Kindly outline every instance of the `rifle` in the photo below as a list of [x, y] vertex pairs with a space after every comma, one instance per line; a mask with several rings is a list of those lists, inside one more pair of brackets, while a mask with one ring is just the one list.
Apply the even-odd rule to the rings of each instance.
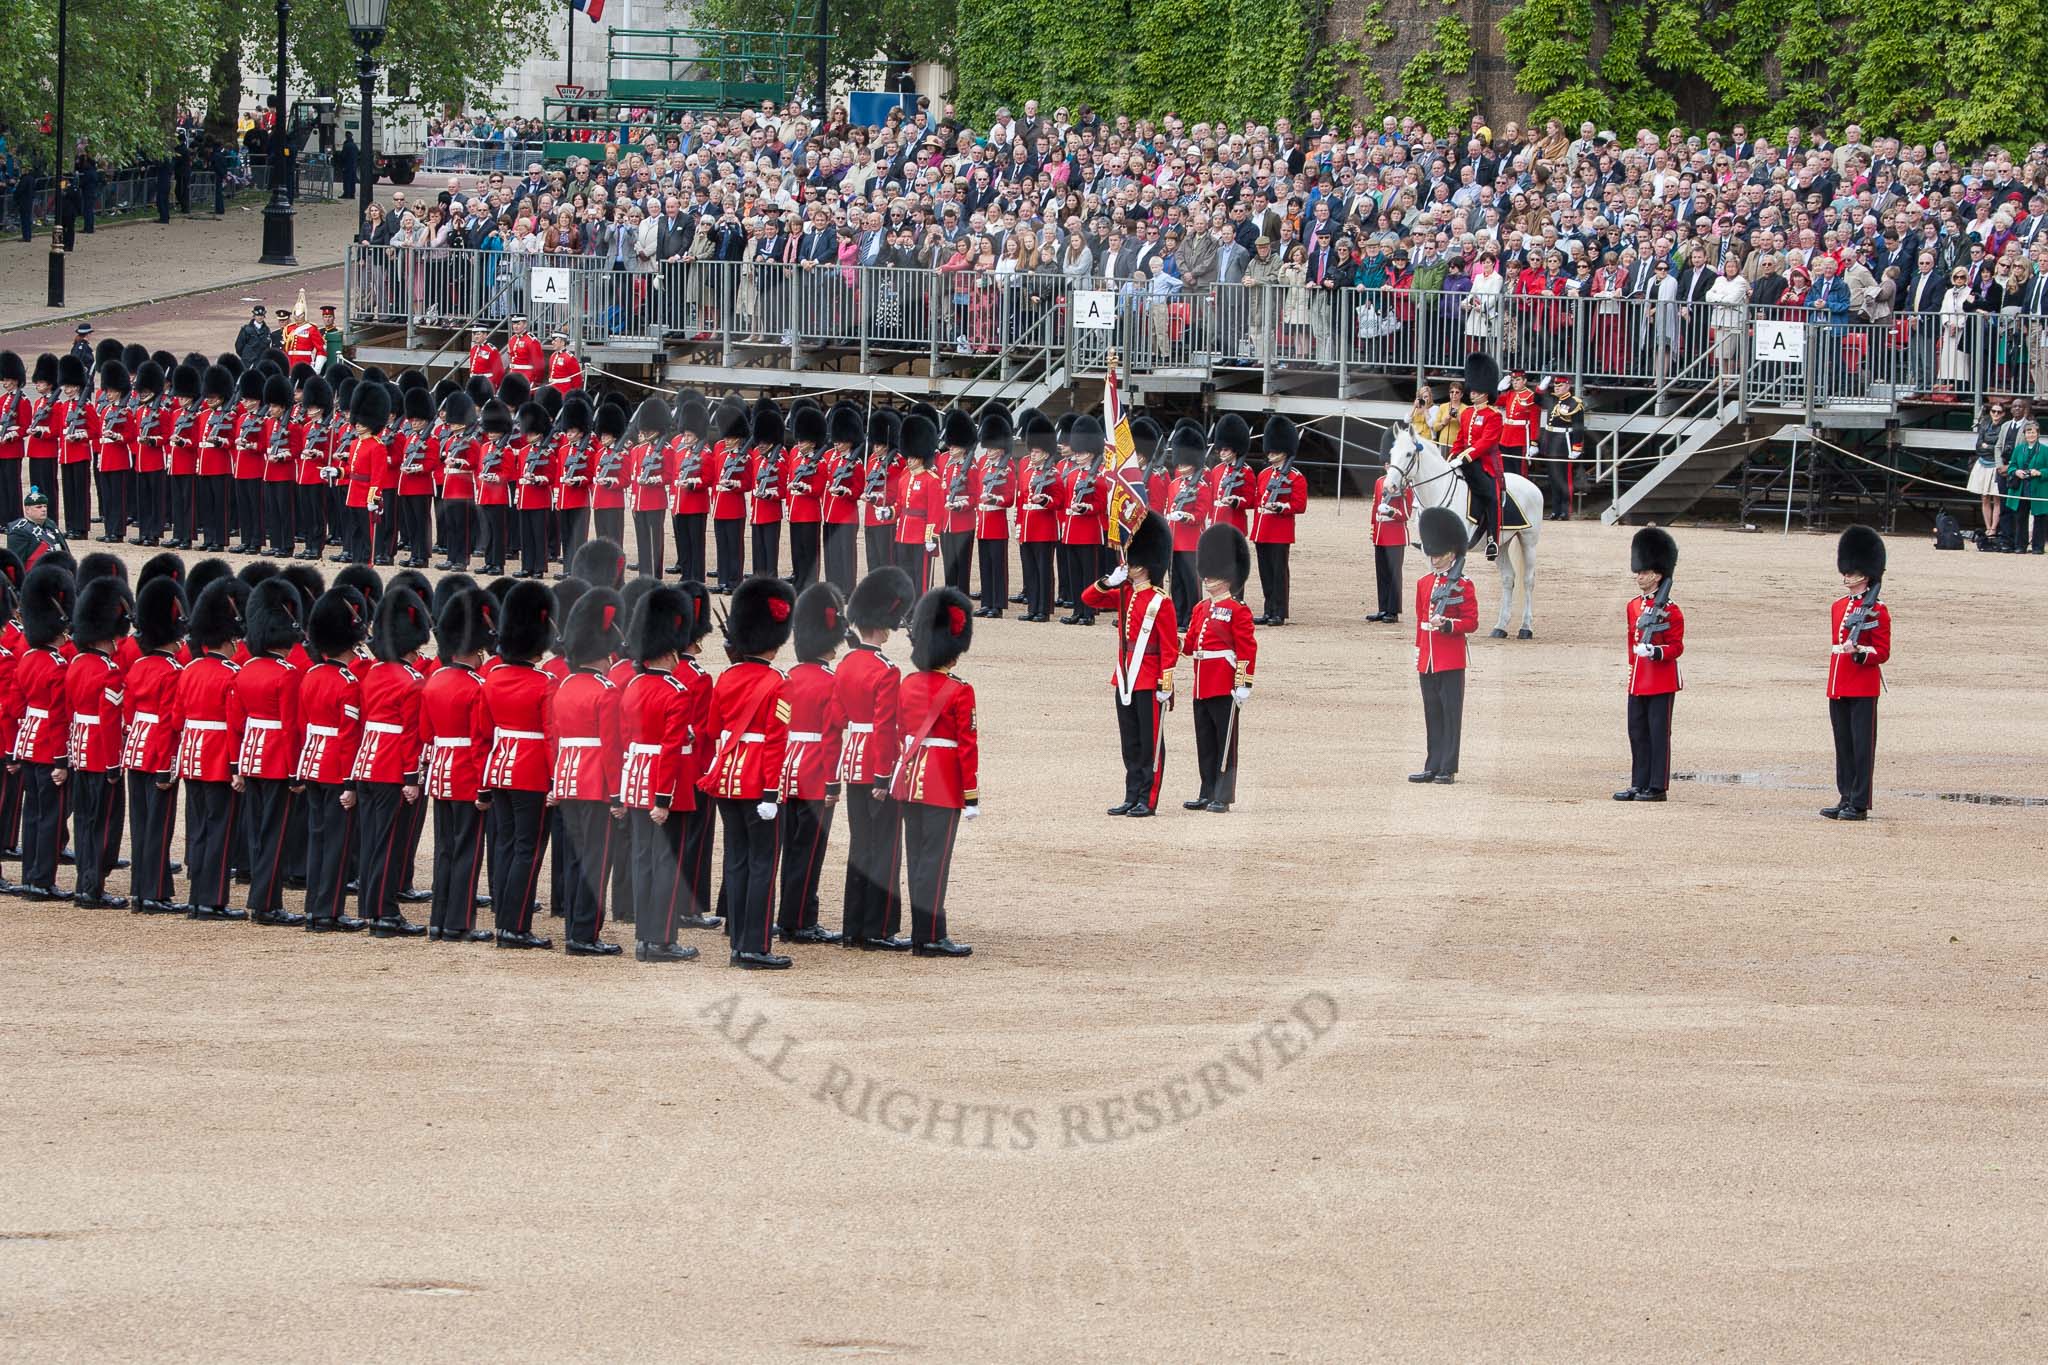
[[207, 425], [198, 444], [204, 446], [214, 446], [220, 444], [219, 439], [233, 415], [226, 405], [211, 411], [208, 415]]
[[1241, 501], [1245, 470], [1243, 462], [1240, 458], [1226, 466], [1223, 477], [1219, 481], [1217, 501], [1223, 503], [1235, 498]]
[[73, 401], [68, 408], [66, 421], [62, 436], [63, 440], [83, 439], [86, 435], [84, 416], [89, 401], [81, 399]]
[[678, 478], [678, 492], [686, 490], [693, 481], [702, 482], [702, 466], [705, 447], [699, 443], [692, 445], [680, 463]]
[[1190, 475], [1182, 478], [1175, 492], [1170, 511], [1174, 516], [1188, 513], [1198, 497], [1201, 481], [1198, 475]]
[[1047, 491], [1055, 480], [1057, 471], [1052, 462], [1048, 458], [1034, 474], [1028, 491], [1027, 506], [1042, 508], [1048, 505]]
[[828, 487], [826, 496], [843, 499], [855, 496], [848, 476], [857, 462], [850, 449], [840, 459], [835, 467], [833, 477]]
[[598, 484], [608, 487], [616, 486], [626, 453], [626, 448], [614, 441], [604, 447], [600, 455], [596, 472], [596, 480]]
[[1665, 575], [1660, 582], [1651, 603], [1638, 614], [1636, 628], [1639, 643], [1653, 646], [1658, 642], [1653, 638], [1669, 630], [1668, 603], [1672, 585], [1672, 575]]
[[541, 463], [546, 457], [546, 453], [552, 444], [551, 438], [544, 435], [533, 440], [528, 449], [523, 463], [519, 482], [524, 485], [539, 481], [542, 477], [539, 472]]
[[809, 453], [801, 457], [791, 477], [790, 492], [794, 495], [809, 495], [811, 482], [815, 477], [822, 461], [822, 451], [817, 447], [813, 447]]
[[183, 403], [180, 408], [178, 416], [173, 428], [169, 445], [192, 445], [189, 433], [192, 423], [196, 420], [199, 409], [189, 403]]
[[1875, 627], [1878, 621], [1876, 606], [1882, 579], [1873, 579], [1845, 613], [1843, 619], [1844, 643], [1850, 646], [1852, 653], [1861, 648], [1860, 639], [1865, 632]]
[[45, 399], [38, 405], [32, 407], [28, 436], [48, 438], [48, 420], [50, 410], [57, 400], [54, 396]]
[[638, 482], [643, 485], [659, 484], [663, 452], [663, 442], [650, 442], [642, 459], [638, 478]]
[[11, 443], [16, 439], [19, 420], [20, 394], [11, 392], [0, 396], [0, 443]]
[[1432, 619], [1446, 616], [1448, 609], [1462, 584], [1465, 553], [1461, 550], [1455, 557], [1451, 566], [1432, 590], [1429, 614]]
[[782, 498], [780, 451], [776, 448], [762, 447], [763, 457], [760, 476], [749, 496], [755, 501]]
[[287, 460], [291, 458], [289, 446], [290, 421], [288, 416], [274, 421], [271, 441], [264, 457], [266, 463]]
[[957, 505], [964, 506], [967, 496], [968, 474], [968, 460], [963, 456], [955, 460], [953, 469], [948, 482], [947, 505], [950, 510]]
[[735, 449], [725, 457], [722, 462], [717, 482], [723, 491], [733, 491], [723, 486], [736, 483], [742, 466], [747, 455], [744, 447]]
[[504, 451], [509, 435], [494, 435], [487, 445], [479, 466], [478, 474], [479, 478], [492, 477], [498, 475], [503, 459]]
[[[1268, 485], [1267, 500], [1259, 510], [1266, 515], [1285, 511], [1284, 501], [1291, 493], [1291, 480], [1296, 454], [1291, 453], [1286, 456]], [[1279, 504], [1273, 501], [1276, 491], [1282, 500]]]
[[1003, 500], [1007, 493], [1011, 470], [1011, 462], [1007, 456], [997, 455], [989, 461], [984, 475], [982, 499], [985, 511], [996, 511], [1001, 509]]

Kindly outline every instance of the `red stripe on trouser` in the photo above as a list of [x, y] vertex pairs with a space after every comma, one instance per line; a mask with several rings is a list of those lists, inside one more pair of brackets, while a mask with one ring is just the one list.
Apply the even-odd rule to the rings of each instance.
[[111, 826], [114, 805], [120, 794], [121, 779], [118, 771], [105, 774], [107, 786], [105, 808], [101, 814], [99, 828], [100, 836], [97, 866], [103, 895], [105, 880], [115, 860], [115, 842]]
[[[682, 839], [678, 838], [673, 859], [675, 871], [668, 899], [667, 912], [664, 922], [665, 942], [673, 942], [677, 927], [677, 903], [683, 887], [685, 874]], [[654, 824], [649, 811], [645, 816], [648, 829], [654, 831], [657, 841], [666, 842], [666, 826]], [[670, 807], [667, 820], [678, 820], [678, 813]], [[680, 824], [677, 831], [679, 836], [687, 835], [687, 828]]]
[[1165, 747], [1162, 720], [1163, 708], [1155, 691], [1152, 710], [1154, 731], [1153, 776], [1147, 796], [1147, 804], [1156, 808], [1163, 781], [1163, 772]]
[[531, 934], [531, 920], [540, 866], [546, 846], [548, 823], [544, 807], [536, 829], [534, 849], [530, 865], [529, 879], [524, 890], [519, 907], [521, 934]]
[[1671, 763], [1671, 744], [1673, 725], [1675, 718], [1675, 708], [1676, 692], [1668, 694], [1666, 725], [1666, 761], [1663, 781], [1660, 790], [1668, 791], [1670, 785]]
[[478, 885], [483, 867], [486, 828], [487, 822], [482, 811], [477, 811], [475, 822], [476, 827], [475, 846], [471, 853], [472, 870], [466, 898], [466, 910], [463, 933], [474, 930]]
[[949, 813], [945, 850], [940, 860], [932, 898], [931, 919], [934, 941], [947, 937], [944, 928], [944, 899], [949, 880], [950, 864], [961, 814], [957, 808]]
[[273, 858], [273, 873], [262, 902], [262, 908], [269, 909], [277, 907], [272, 903], [279, 901], [281, 889], [279, 884], [283, 875], [282, 849], [289, 829], [292, 796], [288, 788], [284, 793], [277, 840]]
[[159, 896], [167, 901], [172, 899], [168, 872], [170, 840], [173, 836], [176, 812], [176, 796], [177, 788], [175, 780], [169, 790], [158, 788], [159, 803], [163, 808], [161, 843], [161, 854], [155, 888]]

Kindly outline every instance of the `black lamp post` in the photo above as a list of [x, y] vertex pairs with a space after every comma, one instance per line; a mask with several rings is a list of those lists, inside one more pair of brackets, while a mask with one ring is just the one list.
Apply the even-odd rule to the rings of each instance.
[[376, 64], [373, 53], [386, 35], [388, 0], [344, 0], [347, 21], [351, 36], [361, 49], [358, 67], [361, 101], [361, 136], [359, 150], [359, 231], [365, 223], [377, 167], [373, 129], [373, 101]]
[[291, 196], [291, 148], [286, 126], [287, 112], [287, 25], [291, 0], [276, 0], [277, 30], [277, 56], [274, 99], [275, 105], [270, 151], [270, 196], [264, 210], [263, 245], [259, 263], [269, 265], [295, 265], [294, 244], [294, 209]]
[[55, 124], [54, 130], [53, 163], [56, 172], [54, 210], [48, 266], [47, 305], [55, 309], [65, 305], [65, 228], [69, 222], [67, 206], [71, 182], [71, 164], [66, 152], [65, 106], [68, 29], [68, 0], [59, 0], [58, 11]]

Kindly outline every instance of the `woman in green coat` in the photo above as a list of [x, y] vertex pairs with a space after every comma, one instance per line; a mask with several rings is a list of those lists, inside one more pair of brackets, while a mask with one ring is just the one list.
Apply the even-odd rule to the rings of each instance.
[[2027, 421], [2008, 461], [2005, 503], [2007, 546], [2013, 553], [2026, 552], [2029, 548], [2028, 529], [2030, 518], [2037, 518], [2031, 547], [2033, 553], [2040, 554], [2048, 544], [2048, 447], [2044, 447], [2038, 421]]

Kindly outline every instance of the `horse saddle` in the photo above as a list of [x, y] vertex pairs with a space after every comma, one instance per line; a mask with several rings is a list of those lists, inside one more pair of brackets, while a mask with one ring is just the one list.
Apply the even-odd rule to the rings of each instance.
[[1529, 518], [1525, 516], [1518, 504], [1511, 498], [1503, 497], [1501, 505], [1501, 523], [1503, 531], [1529, 530], [1531, 524]]

